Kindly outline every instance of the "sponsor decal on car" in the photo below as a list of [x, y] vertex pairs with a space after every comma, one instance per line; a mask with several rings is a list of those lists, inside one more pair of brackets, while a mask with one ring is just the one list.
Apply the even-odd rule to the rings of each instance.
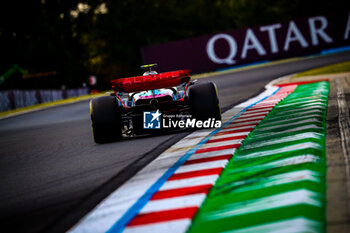
[[143, 112], [143, 128], [146, 129], [161, 129], [161, 128], [165, 129], [198, 128], [221, 128], [222, 124], [221, 120], [217, 120], [214, 118], [210, 118], [206, 120], [198, 120], [192, 117], [192, 115], [184, 114], [178, 114], [168, 115], [160, 113], [159, 110], [151, 112]]

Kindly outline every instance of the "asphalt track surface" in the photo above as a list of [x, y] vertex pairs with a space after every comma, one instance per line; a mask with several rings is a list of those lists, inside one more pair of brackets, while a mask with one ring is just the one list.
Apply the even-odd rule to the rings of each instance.
[[[106, 196], [172, 144], [184, 137], [189, 132], [183, 132], [166, 135], [139, 137], [102, 145], [98, 145], [93, 142], [91, 133], [88, 100], [77, 103], [55, 107], [6, 119], [0, 120], [0, 223], [2, 227], [1, 232], [61, 232], [67, 230]], [[207, 78], [200, 79], [199, 82], [208, 81], [215, 81], [219, 94], [221, 108], [224, 110], [258, 94], [268, 82], [282, 76], [329, 64], [350, 60], [350, 52], [335, 54], [311, 58], [255, 68], [228, 74], [220, 74]]]

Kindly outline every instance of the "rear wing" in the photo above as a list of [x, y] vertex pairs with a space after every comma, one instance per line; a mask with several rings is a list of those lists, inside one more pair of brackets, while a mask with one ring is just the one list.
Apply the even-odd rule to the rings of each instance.
[[168, 72], [151, 75], [131, 77], [127, 78], [123, 78], [111, 80], [112, 87], [115, 92], [127, 92], [125, 93], [144, 91], [157, 89], [174, 87], [190, 81], [190, 70], [180, 70], [176, 71]]

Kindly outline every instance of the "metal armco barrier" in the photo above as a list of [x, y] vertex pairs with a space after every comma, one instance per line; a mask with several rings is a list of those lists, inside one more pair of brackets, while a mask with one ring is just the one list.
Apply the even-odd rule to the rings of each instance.
[[260, 61], [317, 53], [325, 49], [349, 45], [350, 43], [350, 12], [347, 14], [325, 15], [315, 16], [255, 27], [234, 30], [216, 34], [203, 36], [157, 45], [153, 45], [142, 48], [143, 59], [146, 64], [155, 63], [159, 63], [159, 71], [173, 70], [178, 69], [190, 69], [194, 73], [219, 69], [236, 65]]
[[80, 88], [78, 89], [56, 90], [18, 90], [0, 91], [0, 112], [10, 110], [42, 103], [52, 102], [53, 101], [60, 100], [72, 97], [77, 97], [83, 95], [89, 94], [89, 88]]

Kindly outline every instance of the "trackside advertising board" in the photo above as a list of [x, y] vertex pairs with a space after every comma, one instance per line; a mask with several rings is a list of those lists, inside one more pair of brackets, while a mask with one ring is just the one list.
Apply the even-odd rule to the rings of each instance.
[[189, 69], [194, 73], [218, 69], [257, 61], [266, 60], [316, 53], [322, 50], [350, 44], [350, 12], [346, 14], [326, 15], [321, 15], [315, 16], [255, 27], [234, 30], [216, 34], [208, 35], [157, 45], [153, 45], [141, 48], [145, 64], [155, 63], [159, 63], [159, 71], [175, 70], [184, 68]]

